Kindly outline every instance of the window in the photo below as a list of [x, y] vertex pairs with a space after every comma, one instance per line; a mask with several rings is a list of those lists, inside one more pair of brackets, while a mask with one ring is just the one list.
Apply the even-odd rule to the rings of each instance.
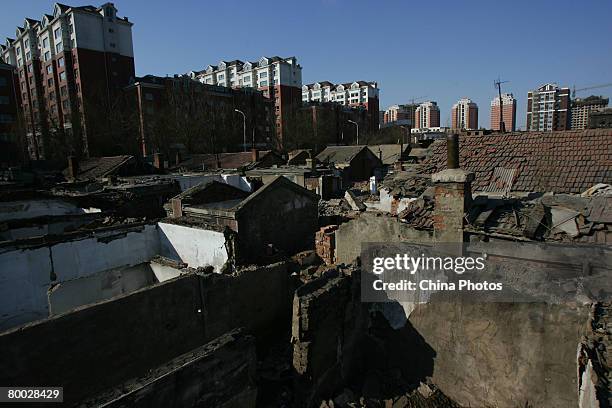
[[145, 99], [148, 101], [153, 101], [154, 97], [153, 99], [153, 94], [150, 93], [146, 93], [145, 95]]
[[16, 54], [19, 55], [21, 54], [21, 50], [20, 47], [17, 47], [16, 50]]
[[49, 99], [51, 100], [55, 99], [55, 94], [54, 92], [50, 92], [49, 95]]
[[259, 75], [260, 78], [267, 78], [267, 72], [260, 72]]
[[11, 123], [13, 122], [13, 118], [12, 115], [8, 114], [0, 114], [0, 123]]
[[46, 51], [44, 55], [44, 57], [45, 61], [49, 61], [50, 59], [50, 52], [48, 51]]
[[63, 46], [62, 42], [60, 42], [56, 44], [56, 52], [58, 53], [62, 52], [62, 46]]
[[17, 60], [17, 64], [20, 68], [22, 66], [22, 62], [21, 58], [18, 58]]
[[64, 109], [68, 109], [69, 107], [69, 100], [64, 100], [62, 103], [63, 110]]
[[65, 63], [64, 62], [64, 57], [62, 57], [58, 59], [58, 66], [60, 67], [64, 67]]
[[61, 28], [56, 28], [58, 29], [55, 29], [54, 33], [54, 37], [55, 39], [59, 39], [61, 36]]
[[32, 64], [28, 64], [27, 69], [28, 72], [31, 73], [33, 72], [33, 66]]
[[69, 33], [73, 33], [73, 26], [74, 25], [70, 24], [69, 23], [68, 28]]
[[50, 74], [52, 73], [52, 65], [48, 65], [47, 68], [47, 73]]
[[109, 28], [108, 31], [110, 33], [114, 33], [114, 29], [113, 28]]
[[26, 49], [29, 48], [29, 41], [27, 38], [24, 42], [24, 46]]
[[115, 48], [116, 46], [116, 44], [115, 43], [111, 43], [109, 44], [111, 48]]
[[67, 88], [65, 85], [60, 88], [60, 92], [61, 96], [66, 96], [67, 94]]
[[50, 88], [51, 87], [53, 86], [53, 79], [49, 78], [51, 79], [48, 79], [47, 84]]
[[261, 81], [260, 85], [258, 85], [262, 87], [264, 86], [268, 86], [268, 82], [267, 80], [265, 81]]
[[217, 80], [220, 81], [224, 80], [224, 74], [218, 74], [217, 76]]
[[61, 81], [65, 81], [66, 79], [66, 74], [65, 72], [61, 72], [59, 75], [59, 80]]

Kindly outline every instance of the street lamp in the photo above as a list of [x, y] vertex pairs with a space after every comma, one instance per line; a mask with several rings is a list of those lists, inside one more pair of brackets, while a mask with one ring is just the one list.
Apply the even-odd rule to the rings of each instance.
[[348, 122], [354, 124], [356, 127], [356, 144], [359, 145], [359, 126], [357, 122], [350, 120], [348, 120]]
[[237, 109], [235, 109], [235, 112], [240, 113], [243, 117], [243, 147], [245, 152], [247, 151], [246, 146], [246, 115], [241, 110]]

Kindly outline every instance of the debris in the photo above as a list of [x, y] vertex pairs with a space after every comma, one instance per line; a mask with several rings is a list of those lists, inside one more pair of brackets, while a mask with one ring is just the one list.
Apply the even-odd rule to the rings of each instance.
[[366, 207], [363, 203], [351, 190], [347, 190], [345, 194], [344, 198], [348, 203], [352, 210], [357, 211], [365, 211]]

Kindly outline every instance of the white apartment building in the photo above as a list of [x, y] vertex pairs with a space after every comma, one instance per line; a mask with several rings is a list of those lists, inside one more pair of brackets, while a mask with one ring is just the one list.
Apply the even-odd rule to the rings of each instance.
[[304, 103], [313, 102], [333, 102], [348, 106], [357, 106], [362, 105], [368, 107], [371, 98], [378, 100], [379, 96], [379, 90], [376, 82], [357, 81], [350, 83], [338, 84], [334, 84], [328, 81], [324, 81], [302, 86], [302, 100]]
[[282, 85], [301, 88], [301, 67], [297, 62], [296, 57], [283, 58], [276, 56], [274, 57], [261, 57], [257, 62], [244, 62], [240, 60], [224, 61], [220, 61], [218, 65], [209, 65], [202, 71], [188, 73], [192, 78], [196, 79], [205, 84], [236, 88], [239, 87], [247, 87], [259, 89]]

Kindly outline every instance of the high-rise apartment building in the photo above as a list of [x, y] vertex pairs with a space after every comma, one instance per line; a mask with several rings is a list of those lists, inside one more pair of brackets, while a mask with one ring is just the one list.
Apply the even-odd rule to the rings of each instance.
[[[516, 107], [517, 101], [510, 92], [502, 94], [501, 104], [503, 111], [503, 119], [505, 130], [512, 132], [516, 130]], [[500, 116], [500, 99], [498, 95], [491, 101], [490, 120], [490, 126], [493, 131], [501, 131]]]
[[413, 126], [415, 122], [415, 116], [416, 108], [419, 106], [415, 104], [402, 104], [400, 105], [395, 105], [391, 106], [385, 110], [384, 115], [383, 123], [387, 126], [396, 125], [400, 125]]
[[4, 63], [0, 59], [0, 168], [19, 163], [23, 159], [21, 149], [20, 132], [18, 128], [20, 126], [18, 110], [19, 100], [19, 94], [17, 88], [17, 80], [14, 67]]
[[436, 102], [432, 101], [428, 101], [420, 104], [417, 108], [415, 114], [415, 122], [414, 129], [436, 128], [440, 126], [440, 112]]
[[590, 115], [593, 110], [600, 110], [608, 106], [609, 99], [598, 96], [590, 96], [586, 98], [578, 98], [572, 101], [571, 116], [571, 130], [580, 130], [588, 128]]
[[461, 129], [472, 130], [478, 128], [478, 105], [468, 98], [462, 98], [457, 103], [452, 106], [451, 113], [451, 129]]
[[131, 28], [133, 24], [126, 18], [118, 17], [114, 3], [106, 3], [99, 7], [87, 6], [72, 7], [56, 3], [52, 14], [44, 14], [40, 21], [26, 18], [23, 27], [17, 27], [16, 39], [9, 39], [0, 49], [0, 54], [5, 61], [17, 67], [20, 93], [30, 155], [34, 159], [62, 158], [69, 154], [103, 155], [112, 152], [112, 142], [108, 136], [115, 131], [110, 112], [116, 103], [115, 96], [134, 78], [134, 64]]
[[570, 91], [568, 87], [562, 88], [558, 87], [556, 83], [548, 83], [532, 91], [528, 91], [527, 116], [527, 120], [526, 127], [527, 131], [557, 131], [570, 129]]
[[302, 103], [307, 104], [314, 102], [317, 103], [323, 103], [330, 102], [354, 108], [364, 108], [367, 112], [368, 130], [375, 131], [379, 126], [379, 89], [376, 82], [360, 81], [356, 81], [351, 83], [335, 84], [328, 81], [324, 81], [302, 86]]
[[205, 84], [236, 88], [254, 88], [262, 92], [264, 96], [274, 101], [275, 126], [278, 143], [282, 145], [283, 136], [287, 129], [290, 120], [300, 106], [301, 87], [302, 83], [301, 74], [302, 69], [295, 57], [282, 58], [274, 55], [274, 57], [262, 57], [255, 62], [237, 60], [229, 61], [220, 61], [218, 65], [208, 65], [204, 71], [188, 73], [191, 77]]

